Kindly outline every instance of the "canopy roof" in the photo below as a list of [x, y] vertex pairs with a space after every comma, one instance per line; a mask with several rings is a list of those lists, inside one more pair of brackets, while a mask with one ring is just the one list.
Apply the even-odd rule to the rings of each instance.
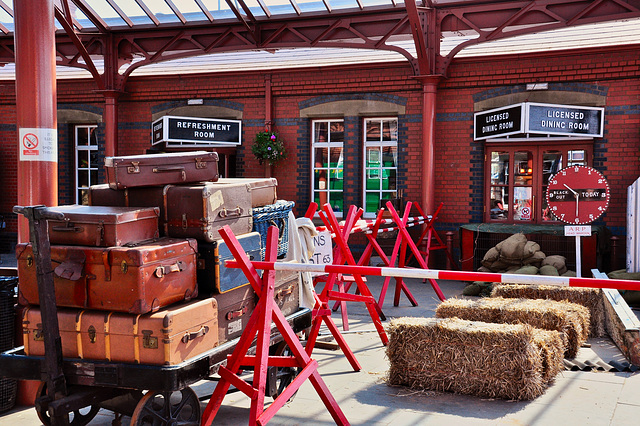
[[[408, 60], [416, 75], [444, 75], [453, 57], [464, 50], [466, 55], [517, 53], [531, 49], [568, 48], [635, 43], [640, 43], [640, 0], [422, 0], [405, 2], [398, 0], [54, 0], [56, 15], [58, 65], [82, 69], [92, 75], [102, 89], [120, 90], [132, 72], [151, 66], [157, 72], [193, 62], [204, 55], [223, 54], [241, 62], [237, 52], [253, 52], [254, 70], [263, 62], [271, 67], [280, 60], [288, 66], [304, 66], [304, 62], [334, 64], [348, 62], [348, 58], [358, 62], [369, 61]], [[7, 0], [0, 0], [0, 63], [13, 63], [13, 12]], [[195, 67], [216, 71], [216, 64], [209, 59], [208, 66]], [[548, 35], [551, 30], [563, 30], [562, 36]], [[356, 49], [364, 53], [357, 55], [343, 49]], [[11, 73], [11, 67], [7, 67], [0, 79]], [[541, 35], [546, 44], [530, 35]], [[256, 51], [265, 61], [255, 60]]]

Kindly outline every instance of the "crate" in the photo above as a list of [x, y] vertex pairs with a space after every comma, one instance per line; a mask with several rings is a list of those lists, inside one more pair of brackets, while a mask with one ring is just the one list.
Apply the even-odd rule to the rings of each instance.
[[[17, 277], [0, 276], [0, 353], [14, 348], [15, 324], [15, 313], [14, 306], [16, 302], [16, 293], [18, 281]], [[17, 379], [0, 378], [0, 413], [7, 411], [13, 408], [16, 402], [17, 390]]]
[[288, 225], [288, 216], [296, 203], [292, 201], [278, 200], [276, 203], [261, 207], [253, 208], [253, 231], [259, 232], [261, 236], [261, 257], [264, 261], [267, 233], [269, 226], [275, 226], [279, 228], [278, 251], [278, 257], [284, 257], [287, 253], [289, 244]]

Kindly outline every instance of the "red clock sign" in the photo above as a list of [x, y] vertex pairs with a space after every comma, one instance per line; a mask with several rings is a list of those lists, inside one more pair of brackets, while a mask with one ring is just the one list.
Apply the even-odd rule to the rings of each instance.
[[599, 218], [608, 208], [610, 195], [609, 186], [605, 177], [598, 171], [590, 167], [579, 165], [573, 165], [559, 171], [549, 179], [546, 196], [548, 206], [553, 215], [559, 220], [571, 224], [588, 224]]

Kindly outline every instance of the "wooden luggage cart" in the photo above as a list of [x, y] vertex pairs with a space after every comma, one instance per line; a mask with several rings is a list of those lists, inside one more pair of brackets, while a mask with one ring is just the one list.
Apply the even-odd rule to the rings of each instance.
[[[43, 206], [13, 208], [17, 213], [24, 214], [29, 220], [35, 262], [40, 269], [38, 276], [45, 346], [45, 356], [29, 356], [24, 353], [24, 347], [17, 347], [0, 354], [0, 376], [23, 380], [42, 380], [36, 399], [36, 411], [43, 424], [82, 426], [88, 424], [102, 408], [113, 411], [117, 421], [124, 415], [131, 416], [131, 425], [147, 424], [150, 419], [162, 420], [168, 424], [178, 420], [185, 425], [199, 425], [201, 418], [200, 399], [190, 386], [201, 380], [219, 380], [213, 377], [235, 348], [240, 338], [233, 339], [192, 358], [175, 365], [162, 366], [70, 358], [63, 358], [56, 309], [52, 274], [43, 273], [45, 265], [50, 265], [50, 249], [47, 231], [47, 219], [61, 220], [62, 216], [49, 211]], [[276, 398], [293, 379], [298, 372], [294, 369], [273, 367], [267, 376], [266, 395]], [[309, 309], [302, 308], [285, 318], [293, 331], [297, 333], [311, 327], [311, 313]], [[276, 327], [272, 325], [269, 337], [269, 349], [277, 355], [282, 349], [283, 339]]]

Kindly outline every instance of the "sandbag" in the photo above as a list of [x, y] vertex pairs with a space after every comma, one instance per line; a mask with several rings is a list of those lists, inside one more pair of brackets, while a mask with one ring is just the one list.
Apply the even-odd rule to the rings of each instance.
[[518, 233], [511, 236], [497, 244], [496, 248], [499, 252], [501, 257], [506, 259], [515, 260], [522, 260], [524, 257], [524, 249], [527, 242], [527, 239], [525, 235], [521, 233]]
[[559, 276], [558, 270], [553, 266], [551, 265], [543, 265], [539, 270], [540, 275], [551, 276]]
[[555, 267], [560, 275], [567, 271], [566, 262], [566, 257], [559, 255], [552, 255], [546, 257], [542, 262], [542, 266], [549, 265]]

